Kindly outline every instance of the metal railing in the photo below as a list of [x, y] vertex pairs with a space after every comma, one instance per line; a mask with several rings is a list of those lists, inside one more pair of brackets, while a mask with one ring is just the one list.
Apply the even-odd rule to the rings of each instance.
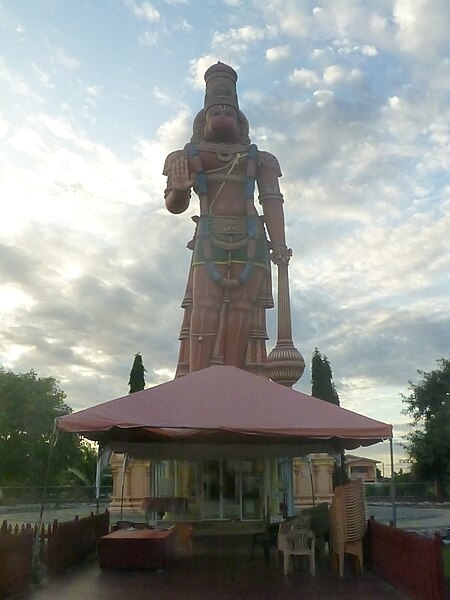
[[[435, 501], [450, 500], [450, 481], [443, 483], [442, 490], [439, 490], [436, 482], [395, 482], [395, 493], [397, 501], [427, 501], [431, 502]], [[391, 495], [391, 481], [383, 481], [381, 482], [364, 484], [366, 501], [378, 499], [389, 499]]]
[[[0, 501], [0, 505], [8, 506], [34, 504], [38, 504], [45, 500], [45, 502], [60, 505], [90, 501], [95, 501], [95, 486], [79, 486], [67, 485], [65, 486], [48, 486], [46, 489], [42, 486], [18, 487], [1, 487], [2, 495]], [[100, 498], [105, 499], [110, 498], [112, 494], [112, 486], [102, 486], [100, 493]]]

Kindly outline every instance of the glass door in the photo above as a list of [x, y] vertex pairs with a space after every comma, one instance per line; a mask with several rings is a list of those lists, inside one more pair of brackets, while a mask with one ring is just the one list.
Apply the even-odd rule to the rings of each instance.
[[222, 505], [223, 509], [222, 518], [226, 519], [239, 520], [241, 519], [241, 488], [240, 465], [240, 461], [236, 460], [224, 460], [222, 466]]
[[206, 460], [198, 465], [201, 469], [201, 520], [243, 520], [262, 519], [264, 514], [264, 502], [265, 460]]
[[202, 487], [202, 519], [207, 520], [222, 519], [222, 499], [221, 490], [222, 468], [222, 461], [216, 460], [207, 460], [203, 462]]
[[264, 460], [241, 460], [242, 468], [242, 520], [262, 519], [264, 511], [264, 484], [265, 464]]

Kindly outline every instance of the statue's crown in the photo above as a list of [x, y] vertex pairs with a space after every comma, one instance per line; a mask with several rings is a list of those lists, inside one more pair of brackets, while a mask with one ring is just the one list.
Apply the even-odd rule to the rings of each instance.
[[204, 106], [205, 110], [213, 105], [220, 104], [224, 104], [233, 106], [239, 111], [237, 94], [236, 90], [237, 74], [233, 68], [219, 61], [218, 63], [208, 68], [204, 75], [206, 86]]

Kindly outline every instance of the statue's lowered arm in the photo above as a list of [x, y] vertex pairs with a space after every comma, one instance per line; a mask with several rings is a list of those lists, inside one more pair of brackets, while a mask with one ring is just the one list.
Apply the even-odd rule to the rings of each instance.
[[[292, 333], [288, 266], [292, 251], [286, 246], [283, 198], [278, 185], [278, 176], [282, 176], [276, 158], [269, 155], [269, 159], [273, 164], [272, 172], [263, 166], [259, 183], [260, 194], [259, 199], [263, 207], [265, 222], [271, 245], [271, 259], [278, 267], [278, 319], [277, 344], [267, 357], [267, 366], [270, 378], [278, 383], [291, 387], [298, 381], [303, 373], [305, 366], [304, 360], [300, 352], [293, 346]], [[278, 174], [273, 170], [278, 166]], [[277, 179], [273, 178], [277, 174]]]

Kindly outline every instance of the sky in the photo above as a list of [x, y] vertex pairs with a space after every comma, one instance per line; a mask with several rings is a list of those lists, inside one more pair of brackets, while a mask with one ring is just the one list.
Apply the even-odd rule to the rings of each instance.
[[[250, 123], [250, 138], [260, 148], [276, 155], [281, 165], [288, 246], [294, 250], [289, 269], [294, 343], [306, 359], [307, 369], [295, 389], [311, 393], [309, 364], [315, 347], [329, 358], [342, 407], [394, 425], [396, 469], [403, 465], [402, 437], [409, 429], [401, 394], [409, 394], [408, 381], [420, 381], [418, 370], [433, 371], [439, 358], [449, 356], [450, 340], [450, 177], [450, 3], [446, 0], [265, 0], [78, 0], [0, 0], [0, 365], [15, 372], [34, 370], [40, 377], [55, 376], [74, 411], [126, 394], [134, 353], [142, 353], [148, 387], [173, 379], [177, 359], [182, 297], [191, 254], [185, 244], [193, 237], [191, 216], [199, 213], [196, 201], [184, 215], [171, 215], [164, 207], [164, 157], [190, 140], [193, 117], [203, 106], [205, 69], [219, 60], [237, 69], [239, 102]], [[358, 453], [387, 463], [389, 447], [381, 444]], [[269, 350], [276, 344], [276, 309], [269, 314]]]

